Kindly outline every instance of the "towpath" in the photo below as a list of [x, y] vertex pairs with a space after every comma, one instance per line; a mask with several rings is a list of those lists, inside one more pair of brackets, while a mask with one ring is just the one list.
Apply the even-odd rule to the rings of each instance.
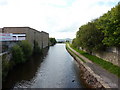
[[115, 75], [109, 72], [100, 66], [94, 63], [90, 60], [79, 53], [77, 52], [68, 45], [69, 48], [80, 57], [84, 60], [85, 60], [86, 63], [83, 64], [87, 65], [96, 75], [100, 76], [101, 79], [111, 88], [119, 88], [120, 90], [119, 82], [120, 84], [120, 78], [119, 78]]

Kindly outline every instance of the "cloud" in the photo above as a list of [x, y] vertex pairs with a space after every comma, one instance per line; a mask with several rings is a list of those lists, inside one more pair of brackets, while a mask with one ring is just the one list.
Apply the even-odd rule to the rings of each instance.
[[8, 0], [0, 0], [0, 6], [3, 6], [8, 4], [7, 1]]
[[[96, 18], [104, 14], [105, 13], [118, 3], [119, 0], [1, 0], [0, 3], [0, 12], [1, 10], [0, 19], [0, 27], [13, 26], [28, 26], [36, 29], [40, 31], [45, 31], [49, 33], [51, 37], [62, 38], [74, 38], [75, 36], [75, 34], [79, 27], [84, 24], [91, 20]], [[7, 4], [2, 5], [3, 2]]]

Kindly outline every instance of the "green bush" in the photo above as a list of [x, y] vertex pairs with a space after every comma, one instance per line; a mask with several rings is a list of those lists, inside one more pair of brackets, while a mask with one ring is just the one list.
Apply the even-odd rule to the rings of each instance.
[[102, 41], [104, 38], [103, 32], [96, 27], [96, 22], [95, 21], [89, 22], [88, 23], [80, 27], [78, 33], [77, 31], [76, 38], [72, 40], [74, 41], [72, 42], [74, 47], [80, 47], [85, 48], [90, 54], [93, 50], [94, 51], [104, 50], [105, 45], [103, 45]]
[[2, 79], [4, 80], [8, 73], [9, 69], [9, 62], [7, 61], [2, 60]]
[[[6, 60], [6, 55], [3, 55], [2, 60], [2, 78], [4, 82], [6, 76], [7, 76], [9, 70], [13, 68], [13, 66], [18, 65], [16, 64], [24, 63], [32, 54], [32, 46], [27, 42], [29, 41], [23, 41], [18, 44], [14, 45], [11, 49], [12, 57], [10, 61], [8, 60]], [[1, 56], [0, 58], [1, 60]]]
[[57, 42], [55, 38], [49, 38], [50, 44], [51, 45], [55, 45]]
[[34, 41], [34, 43], [33, 54], [40, 54], [41, 52], [41, 50], [38, 44], [38, 42]]
[[99, 18], [87, 23], [87, 24], [82, 25], [79, 29], [79, 31], [77, 31], [76, 36], [76, 37], [73, 41], [73, 43], [72, 43], [74, 47], [81, 47], [85, 49], [90, 53], [92, 53], [94, 51], [102, 51], [100, 50], [104, 51], [106, 48], [107, 47], [115, 46], [116, 47], [120, 47], [120, 1], [115, 7], [111, 8], [111, 10], [104, 14], [102, 15], [104, 16], [99, 17]]
[[22, 49], [24, 56], [25, 59], [28, 59], [32, 54], [32, 47], [30, 43], [27, 41], [25, 40], [23, 41], [19, 44]]
[[19, 45], [16, 45], [12, 47], [12, 59], [16, 64], [19, 63], [20, 63], [25, 61], [22, 49], [21, 48]]
[[2, 81], [4, 81], [6, 76], [7, 76], [8, 73], [10, 69], [12, 69], [15, 64], [15, 61], [12, 60], [8, 61], [10, 60], [6, 57], [9, 55], [6, 54], [0, 57], [0, 58], [2, 61], [2, 71], [1, 69], [2, 72], [1, 73], [2, 77]]

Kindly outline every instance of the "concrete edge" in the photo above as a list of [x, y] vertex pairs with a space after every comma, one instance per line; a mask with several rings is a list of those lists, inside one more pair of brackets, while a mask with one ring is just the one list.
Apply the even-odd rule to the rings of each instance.
[[81, 59], [80, 61], [80, 57], [79, 59], [76, 55], [74, 55], [73, 51], [72, 53], [69, 49], [67, 49], [70, 54], [72, 55], [79, 65], [81, 64], [92, 76], [93, 74], [94, 79], [95, 77], [99, 83], [105, 88], [110, 88], [110, 86], [106, 83], [105, 83], [101, 77], [99, 75], [95, 74], [93, 70], [91, 70], [91, 68], [86, 65]]

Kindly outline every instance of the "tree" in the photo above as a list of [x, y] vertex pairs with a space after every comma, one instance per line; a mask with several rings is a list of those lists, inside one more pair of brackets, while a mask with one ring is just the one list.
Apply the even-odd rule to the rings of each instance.
[[34, 40], [34, 44], [33, 53], [36, 54], [40, 54], [41, 52], [41, 50], [39, 46], [37, 41]]
[[55, 38], [49, 38], [50, 43], [51, 45], [55, 45], [57, 42]]
[[32, 54], [32, 47], [30, 43], [28, 41], [24, 40], [22, 42], [21, 40], [20, 47], [21, 47], [24, 54], [25, 59], [28, 59]]
[[97, 29], [95, 22], [91, 22], [87, 23], [87, 24], [80, 27], [79, 30], [76, 35], [76, 39], [73, 40], [74, 45], [73, 43], [73, 45], [79, 47], [81, 47], [85, 49], [89, 52], [95, 51], [103, 49], [103, 46], [102, 41], [104, 37], [102, 32], [101, 31]]
[[99, 18], [97, 26], [99, 29], [103, 31], [104, 35], [103, 43], [108, 46], [120, 46], [120, 4], [117, 5], [117, 6], [111, 9], [111, 11], [109, 11], [101, 17]]
[[113, 8], [102, 16], [99, 18], [93, 20], [95, 21], [93, 21], [81, 26], [77, 32], [76, 37], [73, 41], [73, 43], [72, 41], [73, 46], [77, 47], [81, 47], [86, 49], [90, 52], [98, 50], [105, 49], [107, 45], [108, 46], [113, 46], [120, 47], [120, 3], [119, 1], [118, 5]]
[[72, 41], [72, 43], [73, 47], [78, 48], [79, 48], [78, 41], [77, 43], [77, 38], [74, 38]]
[[21, 47], [18, 45], [14, 45], [16, 46], [13, 46], [11, 50], [12, 50], [12, 59], [17, 65], [17, 63], [21, 63], [25, 61], [23, 53]]

